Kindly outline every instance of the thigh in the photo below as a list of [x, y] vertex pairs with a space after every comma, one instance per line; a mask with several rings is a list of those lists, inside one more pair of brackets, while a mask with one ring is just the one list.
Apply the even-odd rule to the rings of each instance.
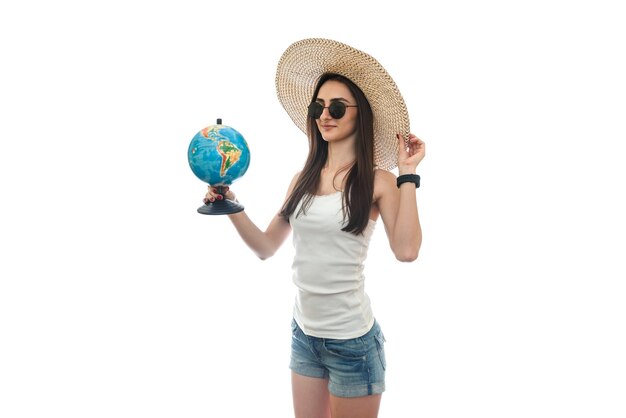
[[296, 418], [330, 418], [330, 397], [328, 389], [328, 379], [322, 378], [316, 378], [305, 376], [292, 372], [292, 389], [294, 410]]
[[382, 394], [377, 394], [363, 397], [351, 398], [343, 398], [330, 395], [330, 406], [332, 418], [376, 418], [378, 415]]

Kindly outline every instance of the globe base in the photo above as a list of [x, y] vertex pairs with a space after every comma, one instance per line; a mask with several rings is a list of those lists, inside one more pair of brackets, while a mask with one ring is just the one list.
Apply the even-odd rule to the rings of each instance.
[[237, 213], [244, 210], [244, 206], [237, 202], [232, 201], [224, 199], [225, 200], [217, 200], [214, 202], [210, 202], [201, 206], [197, 210], [198, 213], [206, 215], [221, 215], [232, 214]]

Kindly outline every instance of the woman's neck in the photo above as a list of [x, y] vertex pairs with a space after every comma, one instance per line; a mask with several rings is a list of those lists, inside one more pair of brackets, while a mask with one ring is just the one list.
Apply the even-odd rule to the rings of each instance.
[[342, 141], [338, 143], [328, 143], [328, 154], [326, 162], [324, 165], [323, 170], [329, 172], [336, 172], [353, 164], [356, 158], [354, 150], [354, 145], [348, 141]]

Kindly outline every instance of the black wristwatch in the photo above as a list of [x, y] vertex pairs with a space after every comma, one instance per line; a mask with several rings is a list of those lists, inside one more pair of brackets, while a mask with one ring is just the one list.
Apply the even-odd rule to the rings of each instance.
[[397, 179], [397, 187], [399, 188], [401, 184], [405, 183], [406, 182], [410, 182], [414, 183], [416, 188], [420, 188], [420, 176], [416, 174], [403, 174], [405, 175], [400, 175]]

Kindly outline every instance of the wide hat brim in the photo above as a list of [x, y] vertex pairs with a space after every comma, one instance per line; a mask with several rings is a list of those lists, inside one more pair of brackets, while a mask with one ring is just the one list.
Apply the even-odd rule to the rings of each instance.
[[379, 169], [392, 170], [397, 166], [398, 146], [397, 133], [401, 133], [406, 141], [410, 132], [409, 117], [405, 102], [395, 82], [379, 62], [368, 54], [345, 44], [330, 39], [312, 38], [298, 41], [289, 46], [282, 55], [277, 66], [276, 81], [277, 94], [280, 102], [294, 123], [306, 134], [307, 122], [307, 112], [316, 84], [323, 73], [335, 73], [346, 77], [352, 81], [362, 90], [369, 102], [374, 116], [374, 163]]

